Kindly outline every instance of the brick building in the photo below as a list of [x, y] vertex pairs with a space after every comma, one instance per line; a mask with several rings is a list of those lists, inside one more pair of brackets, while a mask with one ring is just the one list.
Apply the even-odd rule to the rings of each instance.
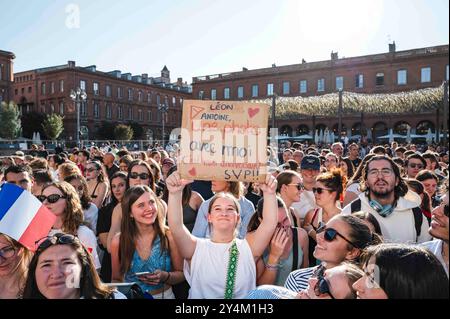
[[4, 101], [9, 102], [11, 98], [10, 93], [13, 80], [13, 59], [15, 59], [15, 55], [11, 52], [5, 51], [0, 50], [0, 103]]
[[[447, 45], [401, 51], [396, 51], [395, 42], [389, 45], [389, 51], [385, 53], [349, 58], [339, 58], [337, 53], [331, 52], [331, 59], [327, 61], [311, 62], [303, 61], [299, 64], [283, 66], [273, 65], [269, 68], [250, 70], [245, 68], [241, 71], [213, 75], [193, 77], [193, 96], [198, 99], [239, 100], [264, 99], [273, 95], [282, 96], [317, 96], [336, 92], [340, 90], [359, 93], [393, 93], [440, 86], [444, 81], [449, 79], [449, 46]], [[367, 136], [379, 136], [387, 134], [389, 128], [393, 128], [395, 132], [402, 133], [409, 124], [412, 134], [425, 134], [430, 127], [434, 133], [436, 125], [443, 126], [442, 116], [435, 112], [419, 114], [394, 114], [390, 115], [364, 114], [363, 125], [367, 130]], [[314, 130], [328, 128], [337, 134], [338, 119], [334, 117], [300, 117], [287, 120], [277, 120], [276, 125], [282, 134], [293, 136], [305, 134], [313, 134]], [[342, 132], [350, 136], [360, 134], [361, 117], [345, 115], [342, 120], [343, 126]]]
[[164, 104], [168, 106], [168, 111], [165, 116], [165, 139], [167, 140], [171, 130], [181, 125], [182, 99], [191, 98], [191, 88], [179, 78], [176, 83], [170, 83], [170, 72], [165, 65], [161, 73], [161, 77], [155, 78], [150, 77], [146, 74], [134, 75], [116, 70], [109, 72], [102, 72], [96, 69], [95, 65], [84, 67], [76, 66], [74, 61], [69, 60], [67, 64], [21, 72], [14, 74], [14, 82], [11, 89], [11, 98], [18, 104], [22, 114], [34, 111], [46, 114], [55, 112], [64, 115], [64, 131], [62, 137], [68, 140], [76, 140], [76, 123], [77, 119], [76, 104], [70, 97], [71, 89], [81, 88], [87, 92], [87, 100], [80, 105], [80, 129], [83, 139], [99, 139], [97, 132], [103, 122], [120, 123], [136, 122], [144, 129], [144, 139], [162, 139], [163, 114], [157, 107]]

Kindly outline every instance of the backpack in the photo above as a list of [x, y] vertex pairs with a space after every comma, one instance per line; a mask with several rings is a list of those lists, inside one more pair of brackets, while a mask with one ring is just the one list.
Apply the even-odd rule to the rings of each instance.
[[[421, 232], [421, 228], [423, 220], [423, 215], [422, 211], [420, 207], [414, 207], [413, 209], [412, 207], [413, 216], [414, 214], [415, 227], [417, 238], [420, 236]], [[351, 213], [357, 212], [361, 210], [361, 199], [359, 198], [350, 203], [351, 210]]]

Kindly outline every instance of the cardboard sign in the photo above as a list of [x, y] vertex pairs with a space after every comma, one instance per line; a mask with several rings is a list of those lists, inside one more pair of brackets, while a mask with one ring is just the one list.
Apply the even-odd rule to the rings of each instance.
[[183, 107], [180, 152], [178, 167], [181, 177], [186, 179], [205, 180], [263, 182], [266, 177], [267, 149], [268, 105], [233, 101], [218, 101], [184, 100]]

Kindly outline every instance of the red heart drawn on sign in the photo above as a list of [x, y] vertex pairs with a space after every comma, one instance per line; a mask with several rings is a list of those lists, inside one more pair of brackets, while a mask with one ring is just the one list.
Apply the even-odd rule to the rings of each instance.
[[195, 167], [193, 167], [187, 172], [192, 176], [196, 176], [196, 171]]
[[256, 115], [259, 111], [261, 109], [257, 108], [249, 108], [248, 111], [248, 113], [250, 117], [251, 118]]

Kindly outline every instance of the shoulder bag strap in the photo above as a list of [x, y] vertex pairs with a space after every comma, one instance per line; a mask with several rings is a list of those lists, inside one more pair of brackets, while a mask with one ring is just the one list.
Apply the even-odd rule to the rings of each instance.
[[298, 230], [296, 227], [292, 227], [291, 230], [292, 230], [293, 238], [293, 256], [292, 271], [298, 269]]

